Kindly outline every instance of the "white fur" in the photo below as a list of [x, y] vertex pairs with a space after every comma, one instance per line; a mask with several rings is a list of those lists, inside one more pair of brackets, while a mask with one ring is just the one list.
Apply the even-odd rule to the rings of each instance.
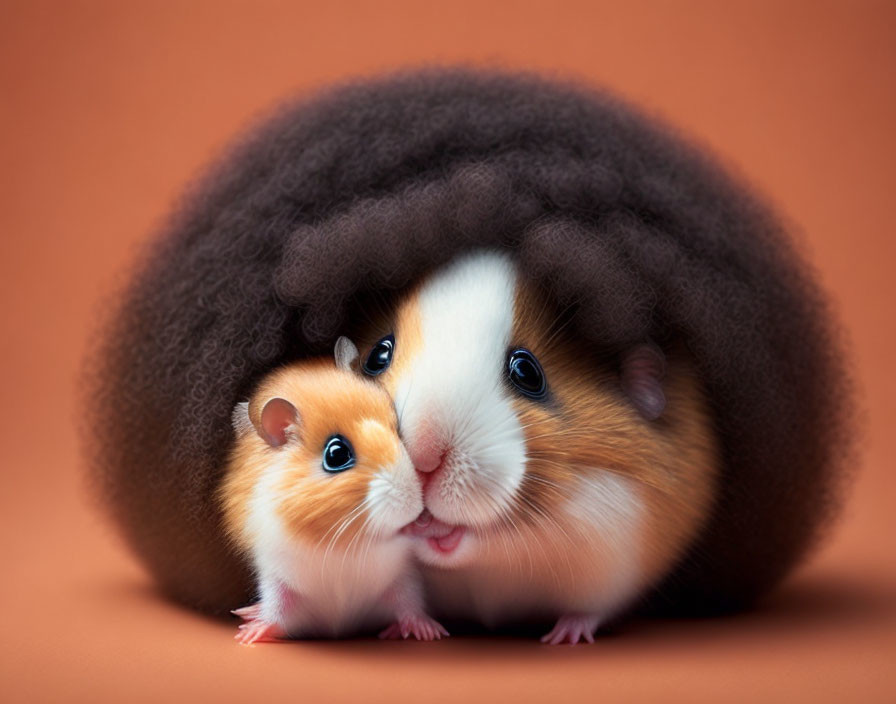
[[441, 446], [453, 448], [443, 470], [426, 492], [427, 505], [434, 516], [445, 522], [484, 525], [494, 520], [498, 513], [507, 508], [522, 479], [525, 465], [523, 433], [504, 386], [503, 365], [511, 335], [516, 273], [507, 259], [497, 254], [487, 253], [457, 261], [432, 278], [421, 291], [419, 302], [424, 345], [395, 389], [396, 408], [412, 457], [415, 441], [418, 445], [433, 433]]
[[[368, 531], [377, 536], [395, 532], [415, 519], [423, 509], [423, 503], [419, 481], [416, 477], [412, 463], [403, 445], [398, 442], [398, 457], [395, 464], [392, 468], [378, 470], [370, 482], [365, 503], [369, 517]], [[378, 424], [378, 421], [364, 421]], [[382, 432], [391, 432], [384, 428]]]
[[[433, 605], [453, 617], [475, 619], [489, 626], [533, 618], [554, 618], [566, 614], [592, 615], [604, 622], [626, 606], [644, 585], [640, 566], [640, 537], [643, 526], [644, 508], [632, 482], [607, 472], [582, 468], [590, 477], [569, 488], [568, 499], [561, 513], [544, 520], [526, 524], [518, 523], [515, 529], [495, 531], [482, 536], [474, 558], [456, 566], [439, 564], [439, 569], [425, 571]], [[417, 548], [425, 563], [436, 562], [423, 546]]]
[[[276, 488], [294, 460], [286, 447], [267, 469], [256, 486], [250, 503], [249, 530], [256, 538], [253, 555], [261, 599], [263, 619], [281, 624], [293, 635], [340, 635], [371, 625], [383, 625], [395, 616], [395, 607], [385, 595], [394, 586], [406, 587], [400, 596], [423, 609], [418, 580], [410, 563], [411, 539], [394, 532], [419, 514], [423, 507], [419, 486], [409, 459], [402, 448], [395, 466], [380, 469], [371, 485], [365, 502], [351, 518], [363, 528], [346, 550], [334, 547], [342, 524], [337, 524], [319, 541], [309, 541], [289, 535], [278, 517], [275, 508], [279, 500]], [[298, 594], [299, 604], [294, 611], [286, 612], [278, 595], [279, 584]], [[312, 472], [321, 471], [320, 481], [333, 480], [318, 467], [311, 467]]]
[[573, 488], [572, 497], [567, 504], [566, 511], [574, 521], [598, 539], [594, 544], [594, 560], [602, 564], [597, 611], [606, 616], [625, 605], [641, 587], [641, 535], [643, 531], [644, 507], [632, 481], [609, 471], [583, 467], [578, 486]]
[[[415, 444], [434, 434], [454, 449], [425, 492], [425, 503], [434, 516], [444, 522], [472, 526], [458, 548], [446, 557], [421, 540], [415, 543], [420, 559], [439, 568], [425, 572], [437, 607], [454, 616], [477, 619], [488, 624], [528, 617], [554, 617], [571, 613], [588, 614], [601, 622], [625, 605], [643, 585], [639, 566], [644, 507], [632, 484], [622, 477], [593, 468], [582, 468], [580, 485], [567, 487], [568, 500], [560, 516], [542, 516], [530, 510], [530, 520], [510, 524], [497, 521], [516, 498], [526, 469], [525, 436], [511, 404], [513, 392], [504, 380], [506, 356], [512, 341], [516, 273], [508, 257], [494, 253], [480, 253], [457, 260], [433, 276], [421, 289], [419, 302], [424, 345], [395, 386], [395, 399], [403, 434], [413, 457]], [[550, 386], [550, 369], [545, 370]]]

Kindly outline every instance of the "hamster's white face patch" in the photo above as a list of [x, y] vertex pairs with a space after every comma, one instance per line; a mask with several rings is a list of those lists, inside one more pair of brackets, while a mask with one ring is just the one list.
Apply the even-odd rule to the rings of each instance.
[[524, 435], [504, 381], [504, 363], [512, 332], [516, 276], [511, 260], [497, 253], [483, 252], [455, 261], [425, 283], [417, 295], [422, 344], [395, 388], [394, 398], [404, 440], [418, 470], [424, 470], [424, 502], [434, 517], [440, 521], [486, 528], [509, 511], [524, 474], [526, 460]]
[[396, 459], [388, 466], [380, 466], [371, 478], [365, 499], [367, 531], [372, 535], [387, 535], [395, 532], [418, 516], [424, 510], [419, 481], [415, 474], [414, 468], [405, 448], [397, 442]]

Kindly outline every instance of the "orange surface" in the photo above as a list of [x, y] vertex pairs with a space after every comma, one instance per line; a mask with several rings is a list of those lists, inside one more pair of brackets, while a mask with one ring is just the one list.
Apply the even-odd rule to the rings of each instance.
[[[5, 701], [365, 701], [779, 701], [896, 701], [896, 551], [893, 546], [896, 437], [896, 328], [894, 318], [896, 111], [896, 4], [884, 2], [448, 2], [292, 3], [264, 2], [8, 2], [0, 1], [0, 287], [2, 294], [0, 464], [2, 471], [0, 697]], [[464, 637], [433, 644], [373, 642], [307, 643], [241, 649], [231, 641], [235, 626], [207, 620], [159, 600], [138, 568], [85, 503], [73, 420], [78, 414], [72, 382], [99, 304], [184, 184], [249, 117], [288, 93], [307, 90], [343, 76], [414, 63], [459, 60], [555, 70], [609, 85], [700, 137], [773, 198], [804, 240], [849, 329], [867, 414], [862, 463], [845, 517], [827, 545], [759, 611], [713, 622], [638, 622], [590, 647], [552, 648], [521, 640]]]

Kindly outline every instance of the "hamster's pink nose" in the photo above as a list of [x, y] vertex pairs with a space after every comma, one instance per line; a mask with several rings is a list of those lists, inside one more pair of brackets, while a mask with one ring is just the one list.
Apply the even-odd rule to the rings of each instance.
[[420, 452], [411, 453], [411, 458], [415, 468], [419, 473], [429, 474], [435, 472], [442, 463], [447, 452], [434, 448], [427, 448]]
[[411, 458], [421, 482], [422, 487], [424, 491], [434, 478], [443, 464], [448, 451], [434, 449], [415, 453], [411, 453]]
[[442, 433], [439, 432], [439, 424], [435, 421], [432, 412], [423, 415], [423, 421], [416, 426], [415, 431], [406, 441], [408, 453], [420, 480], [424, 491], [432, 481], [435, 475], [443, 464], [450, 448], [445, 447]]

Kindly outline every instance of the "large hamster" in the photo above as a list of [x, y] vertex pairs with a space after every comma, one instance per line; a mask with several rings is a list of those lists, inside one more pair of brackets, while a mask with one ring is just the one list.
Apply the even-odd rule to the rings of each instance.
[[635, 346], [618, 360], [618, 370], [597, 364], [564, 336], [561, 323], [532, 286], [520, 278], [509, 256], [483, 251], [455, 261], [422, 282], [398, 305], [391, 330], [371, 347], [361, 367], [385, 386], [394, 398], [404, 441], [416, 468], [424, 477], [424, 511], [408, 531], [417, 536], [416, 553], [424, 564], [433, 605], [443, 614], [491, 623], [556, 618], [556, 625], [542, 640], [552, 643], [592, 641], [595, 629], [629, 605], [668, 572], [704, 523], [710, 508], [718, 462], [716, 445], [701, 387], [681, 348], [666, 354], [650, 342]]
[[401, 529], [422, 512], [421, 484], [397, 433], [397, 420], [390, 398], [381, 388], [347, 370], [358, 352], [346, 337], [336, 342], [336, 365], [329, 359], [302, 361], [268, 374], [248, 402], [239, 404], [233, 413], [237, 438], [219, 494], [229, 535], [252, 563], [257, 577], [260, 602], [233, 612], [245, 619], [237, 638], [245, 644], [293, 635], [337, 636], [379, 623], [394, 622], [379, 635], [386, 638], [413, 636], [422, 640], [437, 639], [448, 632], [424, 613], [422, 586], [410, 559], [410, 539]]

